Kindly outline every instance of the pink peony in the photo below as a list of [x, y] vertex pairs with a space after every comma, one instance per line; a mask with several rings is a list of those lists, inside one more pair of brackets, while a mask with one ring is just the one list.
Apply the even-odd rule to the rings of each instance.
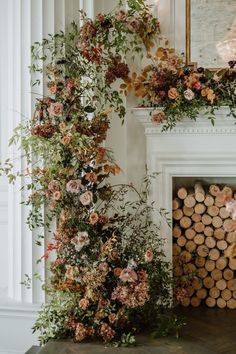
[[63, 104], [62, 104], [58, 102], [52, 102], [49, 107], [48, 110], [48, 111], [50, 115], [59, 117], [62, 116], [63, 110]]
[[153, 259], [154, 255], [152, 250], [150, 249], [148, 250], [147, 250], [144, 256], [146, 262], [151, 262]]
[[87, 191], [81, 195], [79, 199], [81, 200], [79, 201], [83, 204], [82, 205], [86, 206], [90, 204], [93, 200], [93, 193], [91, 191]]
[[90, 241], [88, 233], [85, 231], [81, 232], [78, 232], [77, 236], [71, 240], [71, 242], [75, 247], [76, 251], [81, 251], [81, 249], [85, 246], [89, 245]]
[[66, 191], [72, 193], [79, 193], [81, 184], [81, 182], [78, 178], [77, 180], [69, 180], [71, 181], [67, 182], [66, 187]]
[[127, 269], [123, 269], [119, 277], [121, 281], [126, 282], [134, 282], [138, 280], [138, 278], [137, 273], [133, 270], [129, 268], [125, 268]]

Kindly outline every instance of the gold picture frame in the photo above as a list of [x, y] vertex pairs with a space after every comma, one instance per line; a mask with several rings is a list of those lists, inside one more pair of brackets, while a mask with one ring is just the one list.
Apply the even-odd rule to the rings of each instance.
[[196, 61], [195, 63], [191, 61], [191, 0], [186, 0], [185, 10], [186, 12], [186, 65], [194, 68], [198, 67]]
[[[191, 67], [196, 68], [198, 67], [198, 63], [193, 61], [192, 59], [191, 48], [191, 37], [192, 39], [191, 32], [192, 27], [191, 22], [191, 15], [192, 17], [191, 8], [191, 0], [185, 0], [185, 7], [186, 25], [185, 38], [186, 44], [185, 48], [186, 58], [186, 65], [190, 66]], [[221, 66], [217, 67], [209, 67], [208, 69], [211, 71], [216, 71], [227, 68], [222, 66], [220, 67]]]

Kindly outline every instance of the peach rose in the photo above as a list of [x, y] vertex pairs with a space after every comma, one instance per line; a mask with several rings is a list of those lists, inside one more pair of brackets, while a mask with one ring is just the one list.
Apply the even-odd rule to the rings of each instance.
[[85, 176], [85, 178], [87, 181], [95, 183], [97, 180], [97, 174], [94, 172], [90, 172], [92, 173], [87, 173]]
[[63, 112], [63, 104], [62, 104], [58, 102], [52, 102], [49, 107], [48, 110], [48, 111], [50, 115], [59, 117], [62, 116]]
[[55, 191], [53, 194], [53, 199], [57, 201], [61, 198], [61, 192], [59, 191]]
[[151, 121], [153, 122], [151, 123], [159, 124], [164, 122], [162, 121], [164, 121], [166, 117], [164, 112], [160, 111], [154, 111], [152, 115]]
[[216, 96], [213, 90], [207, 87], [203, 89], [202, 88], [201, 94], [202, 96], [207, 98], [207, 101], [208, 99], [211, 103], [212, 105]]
[[86, 310], [89, 304], [89, 300], [85, 298], [82, 298], [79, 302], [79, 306], [82, 310]]
[[52, 180], [48, 185], [48, 190], [53, 193], [60, 190], [60, 185], [58, 181], [54, 180]]
[[99, 218], [98, 214], [96, 212], [92, 212], [94, 213], [91, 213], [89, 219], [89, 223], [92, 225], [94, 225], [98, 222]]
[[174, 100], [179, 96], [178, 92], [176, 88], [172, 88], [170, 89], [169, 89], [168, 93], [168, 97], [173, 100]]
[[80, 199], [79, 197], [81, 204], [82, 202], [82, 205], [86, 206], [90, 204], [91, 202], [92, 204], [93, 198], [93, 193], [90, 191], [86, 191], [85, 193], [81, 194]]
[[150, 249], [148, 250], [147, 250], [144, 256], [146, 262], [151, 262], [153, 259], [154, 255], [152, 250]]
[[69, 136], [65, 136], [61, 139], [61, 143], [64, 145], [68, 145], [70, 143], [71, 139]]
[[212, 105], [216, 96], [213, 90], [211, 89], [208, 91], [207, 98], [211, 103]]
[[121, 281], [126, 282], [134, 282], [138, 280], [138, 278], [137, 274], [133, 269], [129, 268], [124, 268], [126, 269], [123, 269], [119, 277]]
[[63, 122], [62, 121], [59, 125], [59, 127], [61, 130], [66, 128], [66, 124]]

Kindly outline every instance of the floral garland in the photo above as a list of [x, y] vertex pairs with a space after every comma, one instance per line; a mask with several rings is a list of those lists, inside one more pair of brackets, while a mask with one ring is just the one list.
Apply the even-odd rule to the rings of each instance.
[[125, 80], [125, 84], [122, 88], [129, 92], [134, 92], [136, 96], [145, 100], [143, 105], [154, 107], [152, 118], [153, 123], [163, 123], [163, 130], [173, 129], [176, 123], [187, 117], [195, 121], [200, 112], [203, 112], [207, 117], [214, 124], [215, 115], [214, 114], [216, 110], [223, 106], [228, 106], [230, 110], [229, 114], [236, 118], [235, 108], [236, 104], [236, 73], [233, 69], [234, 64], [230, 63], [232, 69], [221, 70], [215, 73], [201, 67], [197, 68], [196, 70], [185, 65], [182, 57], [176, 54], [174, 49], [159, 47], [154, 55], [149, 52], [147, 56], [151, 63], [144, 68], [140, 74], [134, 73]]
[[[77, 342], [90, 338], [101, 338], [106, 342], [114, 342], [125, 346], [134, 344], [133, 334], [145, 328], [155, 330], [157, 334], [165, 334], [179, 326], [177, 318], [166, 321], [167, 313], [166, 308], [171, 306], [169, 293], [172, 282], [169, 265], [164, 259], [158, 226], [152, 223], [150, 219], [152, 208], [146, 204], [149, 180], [145, 180], [144, 189], [140, 194], [132, 185], [110, 185], [109, 177], [120, 172], [120, 167], [114, 162], [111, 152], [102, 146], [109, 128], [111, 112], [116, 112], [123, 119], [125, 112], [121, 95], [110, 85], [117, 80], [128, 80], [129, 69], [123, 58], [129, 49], [140, 53], [143, 43], [147, 49], [153, 46], [155, 35], [159, 33], [159, 23], [150, 13], [143, 0], [128, 0], [129, 9], [125, 11], [121, 8], [122, 2], [115, 12], [107, 15], [98, 15], [93, 22], [82, 13], [84, 24], [80, 29], [74, 22], [68, 33], [60, 33], [43, 40], [42, 44], [37, 43], [31, 48], [34, 61], [31, 72], [42, 72], [42, 61], [46, 61], [45, 70], [47, 77], [48, 95], [37, 100], [34, 117], [26, 125], [17, 128], [11, 142], [16, 144], [19, 139], [29, 168], [18, 175], [30, 177], [30, 182], [24, 188], [32, 192], [25, 204], [30, 204], [32, 210], [28, 218], [29, 228], [49, 227], [50, 221], [57, 219], [57, 227], [42, 259], [47, 259], [52, 251], [55, 258], [50, 264], [52, 275], [46, 288], [50, 296], [50, 301], [41, 311], [34, 327], [34, 331], [40, 331], [39, 343], [44, 344], [50, 339], [71, 338]], [[1, 171], [8, 174], [10, 182], [17, 178], [10, 173], [11, 165], [8, 160]], [[127, 201], [127, 194], [130, 190], [134, 196], [134, 202]], [[41, 212], [42, 206], [46, 206], [47, 213], [45, 222]], [[40, 244], [42, 235], [37, 242]]]

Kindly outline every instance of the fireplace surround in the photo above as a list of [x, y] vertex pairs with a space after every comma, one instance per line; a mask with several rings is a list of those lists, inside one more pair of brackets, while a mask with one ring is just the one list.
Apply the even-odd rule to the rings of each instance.
[[[222, 107], [216, 114], [214, 127], [205, 115], [200, 115], [195, 122], [187, 118], [180, 122], [170, 131], [162, 132], [163, 124], [154, 125], [151, 121], [151, 109], [143, 108], [136, 108], [132, 110], [133, 119], [137, 120], [143, 125], [146, 138], [146, 162], [148, 173], [158, 173], [158, 177], [152, 185], [150, 196], [150, 201], [155, 201], [157, 208], [164, 208], [171, 213], [173, 187], [174, 181], [177, 177], [179, 182], [183, 179], [183, 184], [185, 178], [203, 179], [224, 183], [225, 179], [230, 179], [230, 183], [236, 185], [236, 129], [235, 120], [231, 117], [227, 116], [229, 111], [227, 107]], [[158, 213], [154, 213], [154, 220], [161, 223], [161, 234], [166, 238], [165, 249], [165, 253], [168, 260], [172, 262], [172, 231], [164, 221], [163, 221]]]

